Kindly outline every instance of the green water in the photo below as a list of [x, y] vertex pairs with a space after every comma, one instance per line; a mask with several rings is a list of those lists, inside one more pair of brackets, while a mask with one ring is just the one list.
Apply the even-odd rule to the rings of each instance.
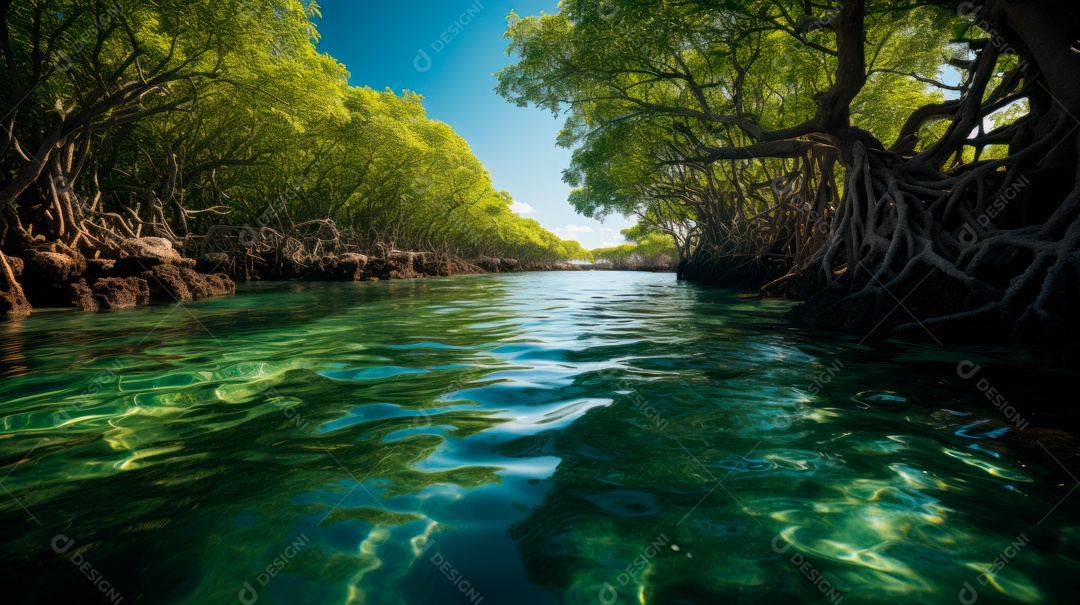
[[[677, 283], [672, 275], [585, 272], [510, 275], [362, 284], [269, 284], [246, 288], [235, 298], [117, 313], [44, 312], [22, 321], [0, 322], [0, 509], [4, 602], [485, 604], [910, 603], [1072, 602], [1080, 573], [1080, 495], [1072, 495], [1077, 457], [1074, 381], [1021, 355], [810, 334], [790, 328], [780, 318], [790, 305]], [[991, 384], [1030, 425], [1023, 433], [979, 390]], [[983, 367], [966, 380], [956, 369], [966, 359]]]

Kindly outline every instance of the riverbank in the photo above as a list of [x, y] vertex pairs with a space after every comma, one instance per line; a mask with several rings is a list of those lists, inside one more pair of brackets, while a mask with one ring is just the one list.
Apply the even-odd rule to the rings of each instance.
[[208, 253], [193, 258], [181, 255], [167, 239], [147, 237], [122, 240], [113, 258], [87, 258], [73, 248], [58, 242], [12, 255], [0, 255], [0, 315], [19, 317], [28, 315], [36, 308], [74, 307], [87, 311], [132, 309], [160, 302], [186, 302], [234, 294], [238, 282], [261, 281], [377, 281], [474, 274], [556, 270], [580, 270], [571, 264], [510, 259], [482, 258], [469, 261], [437, 254], [383, 249], [377, 256], [355, 253], [329, 254], [310, 260], [267, 258], [253, 254]]

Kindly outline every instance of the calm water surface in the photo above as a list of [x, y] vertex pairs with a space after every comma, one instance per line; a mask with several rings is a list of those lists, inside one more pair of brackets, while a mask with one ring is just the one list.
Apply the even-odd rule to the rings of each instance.
[[[0, 325], [0, 566], [5, 602], [157, 603], [582, 604], [1073, 602], [1080, 579], [1080, 494], [1067, 497], [1076, 486], [1076, 417], [1060, 409], [1075, 404], [1075, 383], [1022, 355], [807, 334], [782, 323], [788, 304], [677, 283], [672, 275], [585, 272], [484, 276], [388, 283], [259, 285], [234, 298], [94, 316], [54, 310]], [[1008, 401], [1008, 409], [983, 396], [989, 387]], [[1019, 432], [1007, 412], [1029, 426]]]

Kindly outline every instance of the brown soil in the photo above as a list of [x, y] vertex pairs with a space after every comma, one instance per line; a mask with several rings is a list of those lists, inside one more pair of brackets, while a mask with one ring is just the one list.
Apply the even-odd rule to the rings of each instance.
[[235, 281], [299, 279], [310, 281], [373, 281], [487, 273], [554, 270], [576, 270], [575, 266], [560, 263], [524, 262], [513, 259], [482, 258], [472, 263], [438, 254], [381, 249], [378, 256], [350, 253], [327, 255], [312, 262], [262, 258], [248, 254], [210, 253], [194, 259], [181, 256], [169, 241], [160, 237], [121, 240], [114, 258], [88, 258], [62, 244], [40, 244], [15, 256], [5, 256], [11, 277], [6, 277], [4, 266], [0, 264], [0, 315], [27, 316], [33, 307], [74, 307], [87, 311], [130, 309], [160, 302], [184, 302], [235, 294]]
[[77, 251], [60, 244], [50, 244], [25, 250], [18, 256], [4, 256], [15, 280], [14, 289], [0, 265], [0, 313], [15, 316], [27, 315], [33, 307], [74, 307], [88, 311], [129, 309], [148, 305], [152, 302], [185, 302], [235, 293], [235, 283], [224, 273], [200, 273], [195, 271], [196, 261], [181, 257], [168, 241], [160, 238], [142, 238], [121, 241], [115, 258], [86, 258]]

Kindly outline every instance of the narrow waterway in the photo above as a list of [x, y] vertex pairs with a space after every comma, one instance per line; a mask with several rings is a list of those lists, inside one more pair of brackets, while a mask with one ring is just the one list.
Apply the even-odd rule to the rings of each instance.
[[1080, 572], [1080, 495], [1076, 495], [1075, 381], [1020, 353], [889, 342], [795, 331], [780, 318], [790, 304], [679, 283], [669, 274], [579, 272], [499, 275], [381, 283], [256, 285], [231, 298], [118, 313], [41, 312], [25, 320], [0, 322], [0, 561], [7, 602], [447, 605], [452, 604], [962, 603], [1071, 602]]

